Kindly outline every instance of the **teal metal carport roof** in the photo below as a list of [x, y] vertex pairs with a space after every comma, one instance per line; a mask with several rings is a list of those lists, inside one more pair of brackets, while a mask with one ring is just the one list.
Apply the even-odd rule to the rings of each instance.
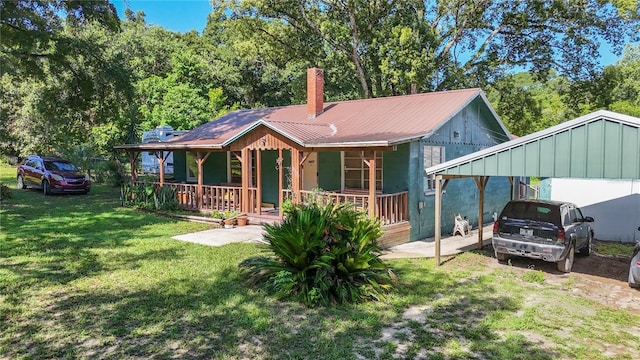
[[[603, 110], [595, 112], [535, 133], [516, 139], [425, 169], [425, 176], [435, 175], [436, 180], [435, 203], [435, 227], [436, 263], [440, 264], [441, 215], [440, 211], [442, 194], [450, 179], [465, 177], [473, 177], [480, 191], [478, 218], [481, 228], [482, 222], [484, 189], [490, 176], [500, 176], [509, 177], [511, 184], [511, 192], [513, 196], [513, 177], [520, 177], [591, 178], [612, 179], [640, 179], [640, 118]], [[478, 245], [482, 247], [482, 231], [478, 231]]]
[[445, 178], [449, 175], [478, 176], [518, 176], [624, 179], [640, 179], [640, 119], [609, 111], [601, 110], [535, 133], [516, 139], [425, 169], [426, 175], [439, 174]]

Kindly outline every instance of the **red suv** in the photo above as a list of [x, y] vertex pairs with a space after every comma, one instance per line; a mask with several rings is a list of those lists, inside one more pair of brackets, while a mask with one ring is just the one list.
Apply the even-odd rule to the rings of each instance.
[[18, 168], [17, 173], [17, 189], [23, 189], [29, 187], [41, 189], [46, 196], [52, 193], [88, 193], [91, 188], [91, 182], [88, 175], [81, 172], [75, 165], [68, 161], [60, 158], [31, 155], [24, 160]]

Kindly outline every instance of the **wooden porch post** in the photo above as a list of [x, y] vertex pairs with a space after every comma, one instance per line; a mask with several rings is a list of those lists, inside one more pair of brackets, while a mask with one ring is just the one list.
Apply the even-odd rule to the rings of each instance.
[[171, 152], [167, 152], [167, 154], [165, 157], [164, 151], [159, 151], [161, 152], [156, 152], [155, 155], [159, 162], [159, 182], [160, 186], [164, 186], [164, 177], [165, 179], [164, 172], [164, 168], [165, 162], [168, 156]]
[[284, 164], [283, 157], [283, 149], [281, 148], [279, 149], [278, 150], [278, 157], [277, 161], [278, 167], [278, 198], [279, 216], [283, 216], [283, 210], [282, 205], [284, 200], [283, 195], [283, 162]]
[[241, 164], [242, 184], [241, 195], [242, 199], [241, 206], [241, 212], [249, 212], [249, 198], [250, 176], [251, 176], [250, 172], [251, 168], [250, 166], [251, 162], [249, 158], [250, 156], [250, 150], [247, 146], [241, 150]]
[[478, 248], [482, 250], [483, 242], [483, 221], [484, 199], [484, 193], [489, 177], [487, 176], [477, 176], [473, 178], [479, 190], [480, 194], [479, 193], [478, 216]]
[[135, 185], [134, 184], [137, 180], [137, 168], [136, 170], [137, 164], [137, 159], [139, 152], [137, 151], [128, 151], [127, 154], [130, 163], [131, 169], [131, 185]]
[[204, 153], [204, 157], [202, 152], [196, 152], [196, 159], [198, 175], [197, 180], [197, 205], [198, 209], [202, 209], [203, 205], [203, 164], [209, 156], [211, 152]]
[[259, 215], [263, 212], [261, 210], [262, 208], [262, 173], [261, 150], [257, 148], [256, 153], [256, 188], [257, 186], [256, 201], [257, 212]]
[[291, 148], [291, 165], [292, 167], [291, 176], [293, 199], [293, 203], [297, 204], [301, 203], [301, 184], [301, 162], [300, 164], [301, 156], [300, 151], [295, 148]]
[[365, 164], [369, 167], [369, 184], [368, 213], [369, 217], [374, 218], [376, 217], [376, 163], [375, 159], [376, 153], [374, 150], [372, 159], [368, 160], [364, 160]]

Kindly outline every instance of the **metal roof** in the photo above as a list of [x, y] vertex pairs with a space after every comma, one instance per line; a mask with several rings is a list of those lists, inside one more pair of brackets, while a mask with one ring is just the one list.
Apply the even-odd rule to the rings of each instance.
[[528, 135], [425, 169], [425, 173], [456, 176], [520, 176], [624, 179], [640, 179], [640, 119], [638, 118], [609, 111], [601, 110]]
[[130, 144], [116, 147], [127, 149], [172, 149], [204, 148], [215, 149], [223, 148], [260, 125], [266, 126], [301, 145], [311, 147], [389, 146], [411, 141], [427, 136], [445, 123], [477, 98], [487, 108], [508, 136], [508, 132], [491, 107], [481, 89], [467, 89], [388, 97], [325, 103], [323, 112], [314, 118], [309, 118], [306, 104], [281, 107], [234, 111], [208, 123], [202, 125], [181, 136], [174, 138], [159, 145], [145, 144]]

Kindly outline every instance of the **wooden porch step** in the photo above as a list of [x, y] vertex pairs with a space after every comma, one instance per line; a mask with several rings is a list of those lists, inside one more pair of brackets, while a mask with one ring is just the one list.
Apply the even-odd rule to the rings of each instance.
[[394, 246], [409, 242], [411, 225], [409, 221], [405, 221], [399, 223], [388, 225], [381, 226], [384, 233], [382, 237], [377, 240], [378, 245], [384, 249]]

